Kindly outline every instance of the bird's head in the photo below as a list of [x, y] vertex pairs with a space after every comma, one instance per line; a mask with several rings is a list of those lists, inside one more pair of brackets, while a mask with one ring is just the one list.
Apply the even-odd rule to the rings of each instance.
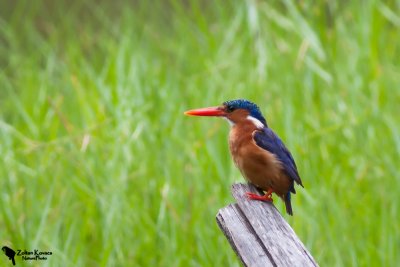
[[191, 110], [185, 112], [186, 115], [199, 116], [210, 116], [221, 117], [225, 118], [233, 125], [239, 122], [246, 120], [250, 120], [259, 128], [267, 127], [267, 123], [265, 119], [262, 115], [258, 106], [250, 101], [242, 99], [237, 99], [224, 102], [221, 106], [203, 108]]

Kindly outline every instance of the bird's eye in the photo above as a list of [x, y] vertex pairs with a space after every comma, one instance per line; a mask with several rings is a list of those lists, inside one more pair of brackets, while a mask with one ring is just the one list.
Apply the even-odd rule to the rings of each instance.
[[227, 105], [226, 107], [226, 111], [229, 112], [229, 113], [234, 111], [236, 109], [231, 105]]

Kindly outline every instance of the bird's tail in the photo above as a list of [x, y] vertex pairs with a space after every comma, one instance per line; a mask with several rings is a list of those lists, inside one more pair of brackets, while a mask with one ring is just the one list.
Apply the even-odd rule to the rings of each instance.
[[291, 202], [291, 193], [289, 192], [285, 195], [284, 202], [285, 200], [286, 211], [289, 215], [293, 215], [293, 212]]
[[15, 260], [13, 256], [12, 258], [11, 261], [12, 259], [12, 264], [15, 265]]

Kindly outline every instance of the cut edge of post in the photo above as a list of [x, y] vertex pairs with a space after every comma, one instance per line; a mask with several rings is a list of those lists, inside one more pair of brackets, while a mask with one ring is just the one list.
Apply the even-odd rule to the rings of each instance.
[[[247, 198], [245, 194], [246, 191], [262, 194], [263, 193], [253, 185], [251, 184], [234, 183], [231, 188], [232, 194], [237, 202], [220, 209], [216, 216], [217, 224], [225, 236], [238, 257], [245, 266], [286, 266], [292, 266], [295, 261], [302, 266], [319, 266], [311, 254], [273, 203], [268, 203], [257, 201], [252, 201]], [[286, 252], [293, 258], [282, 259], [282, 252]], [[239, 228], [235, 234], [229, 226]], [[281, 243], [274, 243], [281, 238]], [[231, 218], [228, 222], [228, 226], [225, 219]], [[246, 256], [243, 252], [251, 254]], [[257, 218], [262, 216], [266, 219]], [[263, 255], [268, 258], [262, 259]]]

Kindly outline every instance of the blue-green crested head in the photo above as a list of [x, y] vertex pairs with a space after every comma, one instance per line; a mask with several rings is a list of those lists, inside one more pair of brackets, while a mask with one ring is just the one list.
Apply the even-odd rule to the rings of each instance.
[[258, 106], [254, 103], [250, 101], [243, 99], [235, 99], [237, 100], [232, 100], [224, 102], [223, 104], [227, 112], [232, 112], [238, 109], [244, 109], [248, 111], [250, 116], [260, 121], [263, 125], [267, 127], [267, 123], [260, 110]]

